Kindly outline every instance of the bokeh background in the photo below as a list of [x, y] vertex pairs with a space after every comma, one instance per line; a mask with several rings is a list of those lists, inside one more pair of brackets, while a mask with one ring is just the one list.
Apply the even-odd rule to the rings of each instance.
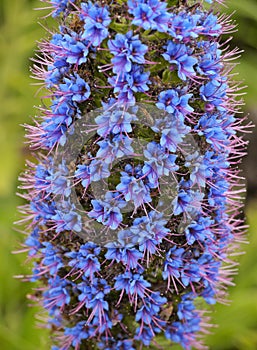
[[[17, 178], [24, 166], [24, 160], [29, 152], [24, 142], [24, 131], [21, 124], [29, 122], [36, 111], [33, 106], [40, 104], [40, 93], [36, 94], [37, 89], [29, 75], [30, 58], [35, 54], [36, 42], [44, 36], [44, 29], [37, 22], [46, 23], [42, 17], [46, 12], [32, 10], [43, 5], [39, 0], [0, 0], [0, 350], [50, 350], [47, 331], [36, 327], [40, 321], [40, 314], [38, 321], [34, 316], [38, 310], [28, 307], [26, 296], [31, 290], [31, 284], [22, 283], [12, 276], [22, 275], [29, 271], [25, 261], [25, 255], [10, 253], [18, 248], [18, 243], [21, 239], [21, 234], [13, 229], [13, 222], [19, 218], [15, 208], [22, 202], [15, 194], [18, 183]], [[213, 320], [218, 326], [211, 335], [206, 338], [211, 350], [257, 350], [257, 188], [257, 136], [256, 129], [250, 137], [249, 156], [244, 160], [243, 165], [248, 184], [246, 207], [247, 220], [250, 225], [249, 236], [249, 244], [242, 247], [246, 253], [239, 258], [240, 264], [239, 275], [235, 278], [236, 286], [230, 289], [231, 307], [219, 305], [213, 307]], [[246, 103], [245, 114], [250, 113], [250, 117], [257, 125], [257, 0], [227, 0], [227, 12], [235, 11], [233, 18], [238, 22], [238, 32], [234, 34], [233, 46], [238, 46], [245, 51], [242, 56], [241, 63], [237, 68], [239, 80], [243, 80], [248, 87], [248, 93], [245, 99]]]

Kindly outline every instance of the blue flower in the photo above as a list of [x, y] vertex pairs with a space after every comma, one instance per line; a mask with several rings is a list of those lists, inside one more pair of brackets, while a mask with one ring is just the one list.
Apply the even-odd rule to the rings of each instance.
[[30, 208], [32, 212], [34, 215], [34, 221], [41, 224], [44, 224], [53, 217], [56, 213], [56, 207], [54, 202], [52, 202], [52, 203], [48, 201], [43, 199], [42, 196], [35, 196], [37, 197], [33, 198], [30, 204]]
[[125, 202], [118, 198], [117, 199], [117, 194], [109, 192], [107, 192], [107, 193], [104, 200], [92, 200], [91, 202], [93, 206], [93, 210], [92, 210], [88, 213], [89, 217], [96, 219], [99, 222], [111, 228], [112, 229], [116, 229], [122, 221], [122, 215], [120, 209], [124, 208], [126, 204]]
[[155, 293], [157, 294], [152, 294], [150, 298], [148, 297], [144, 299], [144, 305], [138, 310], [136, 314], [135, 319], [137, 322], [140, 321], [145, 324], [147, 325], [151, 325], [152, 323], [161, 327], [161, 323], [163, 325], [166, 323], [156, 318], [160, 310], [160, 307], [168, 301], [165, 297], [161, 297], [159, 292]]
[[46, 270], [45, 268], [41, 267], [44, 272], [49, 272], [50, 275], [55, 277], [57, 273], [58, 270], [63, 267], [63, 262], [60, 256], [60, 252], [58, 248], [57, 248], [49, 242], [43, 242], [43, 244], [44, 248], [41, 249], [41, 253], [43, 254], [42, 264], [48, 268]]
[[186, 115], [194, 111], [194, 110], [188, 103], [189, 99], [194, 95], [190, 94], [185, 94], [183, 90], [174, 89], [170, 89], [161, 92], [158, 97], [158, 103], [157, 101], [156, 105], [158, 108], [166, 111], [170, 114], [174, 114], [175, 116], [183, 118]]
[[55, 17], [59, 16], [62, 12], [66, 14], [68, 11], [69, 4], [74, 2], [76, 0], [50, 0], [49, 2], [51, 3], [54, 9], [54, 11], [52, 11], [52, 16]]
[[69, 197], [71, 190], [70, 186], [71, 186], [70, 180], [68, 178], [69, 172], [67, 166], [66, 168], [65, 160], [62, 160], [62, 164], [58, 164], [58, 168], [51, 171], [51, 175], [50, 175], [45, 179], [49, 181], [50, 185], [48, 192], [51, 193], [51, 192], [55, 194], [64, 195], [65, 197]]
[[155, 211], [150, 211], [147, 216], [143, 216], [134, 220], [132, 225], [129, 229], [120, 231], [118, 236], [119, 238], [119, 242], [123, 245], [130, 247], [138, 245], [140, 251], [144, 253], [147, 257], [147, 259], [158, 250], [159, 245], [162, 241], [164, 237], [166, 237], [169, 232], [169, 229], [165, 227], [168, 221], [164, 219], [162, 213], [158, 213]]
[[221, 63], [222, 59], [221, 55], [222, 51], [219, 48], [219, 44], [216, 42], [203, 41], [199, 43], [199, 47], [203, 49], [204, 54], [199, 56], [199, 62], [197, 67], [197, 71], [201, 74], [203, 74], [211, 78], [212, 79], [216, 77], [220, 74], [222, 67], [223, 69], [223, 64]]
[[203, 16], [201, 23], [201, 34], [212, 37], [217, 37], [221, 35], [222, 33], [222, 26], [218, 21], [218, 17], [212, 13], [206, 14], [208, 15]]
[[48, 170], [48, 166], [45, 164], [39, 164], [36, 166], [35, 173], [35, 188], [39, 191], [47, 191], [51, 185], [51, 181], [49, 181], [48, 176], [49, 178], [50, 174]]
[[64, 99], [71, 98], [72, 101], [77, 102], [82, 102], [88, 99], [90, 95], [90, 88], [87, 82], [83, 79], [76, 73], [75, 72], [73, 76], [72, 74], [69, 78], [64, 77], [64, 84], [60, 84], [59, 86], [62, 93]]
[[88, 167], [89, 172], [90, 176], [90, 182], [97, 182], [102, 179], [107, 178], [111, 175], [110, 174], [109, 165], [101, 160], [99, 159], [93, 159], [90, 163]]
[[169, 41], [167, 46], [166, 48], [166, 52], [162, 55], [166, 61], [167, 60], [170, 63], [176, 65], [178, 70], [178, 76], [181, 80], [185, 81], [189, 76], [189, 78], [196, 75], [194, 68], [198, 61], [196, 57], [191, 56], [190, 52], [188, 48], [185, 44], [177, 44], [171, 41]]
[[80, 232], [82, 228], [81, 216], [75, 211], [75, 206], [68, 201], [63, 200], [61, 204], [55, 212], [55, 214], [50, 218], [54, 221], [56, 233], [59, 233], [66, 230], [73, 230], [76, 232]]
[[177, 148], [178, 145], [183, 142], [184, 137], [190, 132], [190, 127], [186, 126], [183, 121], [184, 120], [178, 119], [172, 114], [171, 114], [161, 119], [157, 119], [154, 121], [155, 125], [151, 127], [152, 129], [153, 130], [161, 133], [160, 145], [164, 148], [169, 150], [171, 152], [175, 152]]
[[201, 280], [202, 276], [201, 272], [200, 271], [200, 265], [198, 261], [194, 259], [191, 259], [182, 267], [181, 272], [181, 280], [184, 286], [186, 287], [191, 283], [198, 282]]
[[200, 87], [200, 95], [203, 100], [204, 101], [209, 103], [216, 107], [217, 109], [221, 111], [225, 110], [225, 106], [223, 106], [224, 103], [227, 98], [226, 94], [227, 90], [228, 87], [226, 82], [224, 81], [220, 81], [216, 79], [211, 80], [211, 81]]
[[[102, 159], [94, 159], [90, 161], [88, 165], [78, 165], [77, 168], [75, 172], [75, 177], [81, 180], [82, 185], [86, 188], [92, 183], [90, 182], [97, 182], [105, 178], [108, 178], [110, 175], [109, 162], [102, 161], [104, 160]], [[90, 153], [89, 156], [90, 158]]]
[[83, 274], [84, 277], [90, 277], [92, 281], [92, 279], [96, 271], [97, 273], [100, 269], [100, 263], [97, 257], [97, 255], [99, 255], [101, 249], [98, 247], [93, 243], [90, 242], [80, 246], [80, 248], [78, 252], [71, 252], [64, 254], [71, 259], [68, 264], [68, 265], [72, 267], [70, 274], [80, 277]]
[[169, 23], [168, 33], [173, 37], [183, 42], [190, 42], [191, 38], [197, 38], [199, 34], [198, 20], [202, 17], [198, 14], [194, 14], [186, 12], [181, 12], [177, 14], [173, 13], [171, 17]]
[[121, 192], [123, 194], [124, 198], [127, 202], [131, 200], [135, 208], [137, 208], [147, 203], [152, 201], [149, 188], [142, 180], [138, 178], [133, 175], [131, 175], [127, 172], [122, 171], [121, 174], [121, 179], [120, 177], [121, 182], [116, 187], [117, 191]]
[[79, 164], [74, 174], [75, 176], [75, 178], [82, 180], [81, 182], [83, 186], [83, 187], [87, 188], [90, 184], [91, 181], [90, 174], [89, 166], [87, 165], [83, 165]]
[[50, 44], [52, 44], [52, 55], [55, 60], [55, 67], [63, 67], [65, 64], [65, 62], [69, 64], [75, 64], [79, 65], [87, 61], [88, 49], [88, 43], [81, 37], [77, 34], [73, 32], [69, 34], [54, 34]]
[[147, 326], [141, 327], [143, 326], [136, 328], [136, 334], [135, 339], [140, 341], [141, 342], [146, 346], [148, 346], [151, 344], [153, 337], [154, 339], [155, 332], [158, 333], [159, 329], [160, 328], [151, 326], [151, 328]]
[[132, 273], [129, 271], [122, 273], [114, 278], [115, 280], [114, 288], [118, 291], [121, 290], [123, 293], [124, 291], [128, 294], [129, 294], [130, 286], [130, 281], [132, 277]]
[[[130, 7], [130, 11], [134, 16], [134, 18], [132, 22], [134, 25], [143, 27], [146, 30], [151, 29], [155, 27], [155, 23], [154, 19], [156, 16], [155, 14], [149, 5], [145, 3], [141, 2], [138, 1], [133, 7]], [[129, 1], [128, 3], [129, 7], [132, 1]]]
[[29, 253], [28, 253], [31, 257], [36, 255], [40, 250], [42, 248], [42, 244], [39, 240], [39, 229], [37, 228], [35, 228], [27, 238], [24, 243], [28, 248], [29, 246]]
[[94, 329], [91, 335], [95, 333], [95, 326], [99, 327], [99, 333], [103, 333], [107, 329], [112, 327], [109, 318], [108, 314], [109, 306], [108, 302], [105, 300], [105, 295], [108, 295], [110, 292], [110, 287], [107, 283], [105, 279], [94, 278], [90, 282], [83, 276], [83, 282], [79, 283], [78, 288], [81, 292], [78, 298], [80, 300], [79, 309], [85, 305], [88, 309], [91, 309], [91, 313], [88, 318], [86, 324], [89, 327], [93, 327]]
[[192, 221], [189, 226], [186, 227], [185, 232], [188, 244], [191, 245], [197, 240], [203, 242], [208, 239], [212, 239], [213, 238], [213, 234], [210, 228], [210, 227], [214, 222], [210, 218], [206, 217], [199, 217], [197, 221]]
[[127, 269], [134, 269], [138, 268], [139, 264], [138, 261], [143, 258], [143, 254], [135, 248], [125, 247], [121, 249], [121, 258], [120, 260]]
[[[204, 197], [204, 193], [197, 189], [192, 189], [192, 182], [190, 181], [186, 181], [182, 178], [180, 181], [178, 190], [178, 194], [175, 199], [173, 199], [172, 203], [173, 207], [173, 211], [174, 215], [178, 215], [182, 213], [187, 213], [187, 215], [191, 213], [193, 215], [194, 215], [201, 210], [201, 203]], [[188, 216], [191, 217], [190, 215]]]
[[62, 308], [66, 305], [70, 303], [71, 298], [70, 293], [70, 287], [72, 284], [71, 282], [67, 282], [67, 280], [63, 279], [62, 279], [58, 276], [53, 277], [55, 278], [51, 278], [47, 281], [50, 287], [43, 293], [44, 303], [44, 307], [49, 310], [49, 311], [52, 315], [56, 309], [57, 307]]
[[131, 122], [137, 119], [136, 115], [132, 114], [125, 110], [115, 109], [115, 108], [103, 112], [103, 114], [101, 114], [95, 118], [96, 123], [99, 125], [97, 132], [99, 135], [104, 137], [111, 133], [115, 134], [119, 134], [123, 132], [128, 133], [132, 131], [132, 129]]
[[119, 75], [108, 78], [108, 82], [114, 87], [114, 93], [118, 93], [130, 90], [132, 90], [132, 92], [142, 92], [150, 90], [147, 84], [150, 84], [149, 78], [150, 72], [144, 72], [144, 70], [142, 66], [135, 64], [134, 64], [129, 72], [127, 72], [123, 75]]
[[75, 348], [78, 347], [83, 339], [87, 339], [90, 336], [86, 330], [85, 322], [81, 322], [83, 321], [76, 323], [77, 324], [73, 327], [66, 327], [65, 326], [64, 335], [68, 336], [69, 340], [68, 346], [72, 346], [71, 345]]
[[206, 114], [200, 118], [198, 122], [197, 128], [198, 128], [197, 132], [200, 136], [204, 135], [207, 143], [212, 144], [214, 148], [219, 150], [224, 149], [224, 147], [228, 144], [229, 140], [228, 136], [224, 131], [223, 124], [223, 120], [221, 119], [219, 114]]
[[[49, 91], [47, 99], [33, 125], [27, 126], [29, 140], [33, 149], [38, 150], [35, 164], [28, 162], [28, 171], [22, 175], [23, 187], [28, 192], [22, 195], [31, 202], [20, 210], [28, 222], [24, 249], [33, 260], [31, 281], [38, 281], [43, 307], [48, 311], [50, 327], [57, 337], [53, 350], [64, 349], [96, 348], [110, 350], [134, 350], [138, 347], [154, 345], [154, 340], [159, 334], [187, 349], [203, 347], [196, 337], [206, 324], [203, 311], [196, 311], [195, 299], [200, 297], [211, 304], [223, 297], [225, 284], [231, 284], [230, 269], [221, 270], [223, 261], [229, 261], [229, 249], [238, 238], [245, 227], [238, 214], [242, 204], [236, 202], [235, 187], [239, 178], [237, 163], [244, 151], [244, 141], [235, 132], [243, 130], [240, 119], [233, 115], [240, 103], [234, 96], [233, 89], [238, 87], [230, 81], [225, 61], [233, 58], [237, 51], [227, 52], [220, 45], [220, 36], [233, 28], [228, 16], [215, 15], [215, 6], [205, 6], [213, 0], [202, 1], [191, 7], [191, 1], [128, 0], [123, 5], [110, 1], [41, 0], [49, 4], [50, 14], [59, 19], [58, 33], [48, 33], [53, 37], [42, 42], [32, 70]], [[95, 118], [87, 123], [88, 131], [96, 133], [78, 152], [74, 160], [58, 161], [55, 156], [63, 146], [70, 148], [67, 140], [72, 135], [75, 147], [82, 138], [75, 127], [93, 109]], [[88, 241], [82, 219], [85, 214], [96, 235]], [[87, 205], [78, 211], [74, 201], [74, 193]], [[103, 246], [96, 243], [101, 233], [109, 243]], [[101, 189], [106, 192], [101, 197], [98, 193]]]
[[178, 305], [178, 309], [177, 314], [179, 318], [179, 320], [189, 320], [189, 321], [197, 315], [195, 311], [194, 298], [195, 298], [193, 294], [191, 293], [187, 294], [184, 294], [181, 299], [181, 301]]
[[209, 154], [203, 156], [198, 153], [197, 151], [185, 157], [186, 163], [185, 161], [185, 166], [189, 168], [190, 175], [190, 179], [194, 185], [196, 183], [200, 186], [204, 187], [206, 184], [207, 178], [211, 176], [212, 173], [210, 168], [209, 159]]
[[144, 92], [149, 90], [148, 85], [152, 83], [149, 80], [150, 72], [145, 72], [141, 65], [134, 64], [131, 69], [132, 70], [123, 74], [119, 74], [112, 77], [108, 78], [108, 82], [114, 87], [113, 92], [117, 95], [117, 99], [118, 103], [123, 104], [135, 104], [135, 99], [134, 92]]
[[166, 328], [165, 333], [166, 338], [171, 340], [174, 342], [181, 344], [181, 346], [185, 349], [190, 349], [193, 342], [197, 344], [197, 346], [202, 346], [198, 343], [196, 343], [195, 337], [195, 333], [199, 331], [201, 328], [200, 324], [201, 320], [200, 316], [199, 316], [196, 312], [194, 316], [191, 320], [187, 320], [184, 322], [173, 322], [171, 326], [171, 327]]
[[131, 278], [129, 282], [128, 295], [136, 298], [141, 297], [139, 298], [144, 298], [147, 292], [146, 290], [152, 285], [147, 281], [146, 281], [142, 275], [137, 273], [135, 274], [131, 274]]
[[114, 56], [111, 61], [113, 64], [113, 72], [117, 74], [123, 74], [126, 72], [130, 72], [132, 68], [132, 62], [140, 64], [145, 63], [145, 59], [144, 56], [148, 49], [148, 47], [141, 42], [138, 35], [133, 36], [133, 32], [131, 31], [124, 35], [122, 34], [116, 34], [115, 39], [108, 41], [108, 46], [110, 51]]
[[87, 4], [81, 2], [81, 6], [82, 12], [81, 19], [85, 21], [84, 27], [84, 31], [82, 35], [82, 39], [86, 39], [94, 46], [99, 46], [104, 39], [108, 36], [108, 27], [111, 22], [111, 19], [109, 15], [109, 12], [106, 6], [102, 7], [97, 4], [94, 4], [90, 2]]
[[172, 172], [178, 170], [178, 166], [174, 163], [177, 157], [176, 155], [172, 155], [166, 152], [164, 148], [159, 144], [155, 142], [150, 142], [152, 143], [148, 143], [146, 150], [144, 150], [144, 155], [148, 160], [144, 162], [144, 166], [142, 170], [145, 175], [147, 175], [150, 184], [154, 187], [158, 187], [158, 181], [159, 177], [164, 176], [168, 176]]
[[166, 10], [167, 3], [155, 0], [128, 0], [129, 13], [131, 13], [134, 17], [132, 24], [139, 26], [146, 30], [152, 29], [157, 31], [164, 32], [168, 30], [168, 23], [170, 18], [170, 14]]
[[162, 274], [164, 280], [168, 279], [168, 289], [170, 288], [171, 280], [176, 288], [176, 284], [175, 279], [179, 279], [181, 275], [180, 273], [181, 269], [183, 266], [183, 258], [182, 256], [184, 252], [184, 248], [178, 248], [175, 246], [169, 250], [166, 255], [166, 257], [164, 263], [164, 268]]
[[108, 347], [106, 344], [106, 337], [102, 342], [97, 344], [100, 350], [136, 350], [136, 349], [133, 345], [133, 340], [128, 339], [122, 340], [118, 340], [118, 342], [114, 342], [112, 338], [108, 339]]
[[115, 159], [124, 157], [125, 156], [132, 156], [134, 155], [134, 151], [131, 145], [132, 141], [132, 139], [128, 138], [128, 137], [121, 134], [116, 134], [112, 139], [112, 140], [109, 138], [105, 138], [105, 139], [98, 142], [97, 143], [100, 147], [98, 151], [96, 156], [99, 158], [104, 159], [104, 161], [108, 164], [112, 164]]

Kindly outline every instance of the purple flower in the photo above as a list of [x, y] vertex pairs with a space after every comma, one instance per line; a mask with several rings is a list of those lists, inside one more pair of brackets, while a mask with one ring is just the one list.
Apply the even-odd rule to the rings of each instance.
[[193, 1], [129, 0], [123, 4], [110, 1], [99, 2], [67, 0], [41, 0], [48, 4], [52, 17], [58, 17], [59, 27], [48, 33], [49, 38], [39, 43], [39, 52], [34, 59], [32, 71], [48, 91], [33, 125], [26, 125], [27, 136], [36, 158], [34, 162], [27, 161], [27, 170], [21, 177], [22, 196], [30, 202], [21, 208], [22, 224], [27, 221], [24, 249], [33, 260], [31, 281], [37, 281], [36, 298], [48, 312], [48, 322], [55, 338], [52, 350], [88, 349], [127, 350], [152, 346], [159, 335], [188, 350], [205, 348], [197, 336], [209, 325], [203, 311], [197, 311], [195, 302], [199, 297], [211, 304], [223, 299], [226, 285], [231, 285], [231, 269], [223, 269], [223, 262], [229, 261], [230, 251], [238, 250], [237, 242], [242, 240], [245, 223], [240, 214], [241, 203], [237, 201], [237, 181], [241, 180], [237, 164], [245, 151], [241, 133], [245, 119], [234, 115], [240, 104], [233, 91], [239, 85], [232, 83], [226, 63], [238, 54], [237, 49], [229, 53], [222, 43], [221, 34], [229, 33], [234, 29], [229, 16], [217, 15], [215, 6], [207, 6], [212, 0], [197, 2], [192, 6]]

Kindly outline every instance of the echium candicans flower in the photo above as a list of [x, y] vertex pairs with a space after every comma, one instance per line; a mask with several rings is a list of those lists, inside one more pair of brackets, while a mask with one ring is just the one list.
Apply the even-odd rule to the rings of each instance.
[[[198, 310], [195, 300], [200, 297], [211, 305], [226, 298], [226, 286], [233, 284], [231, 275], [237, 264], [230, 259], [230, 253], [236, 251], [246, 228], [240, 215], [242, 204], [239, 198], [243, 190], [237, 164], [245, 153], [246, 142], [237, 134], [249, 126], [239, 114], [241, 102], [238, 83], [231, 81], [232, 59], [238, 56], [239, 50], [229, 51], [227, 43], [222, 44], [222, 35], [233, 32], [234, 26], [229, 17], [216, 14], [217, 3], [224, 4], [223, 0], [188, 1], [142, 0], [97, 1], [75, 0], [41, 0], [58, 23], [57, 30], [39, 45], [40, 54], [34, 59], [33, 73], [42, 83], [46, 90], [47, 103], [43, 103], [33, 124], [26, 126], [28, 138], [36, 158], [34, 163], [28, 161], [27, 170], [21, 177], [24, 198], [29, 202], [20, 209], [24, 217], [21, 222], [28, 222], [23, 248], [35, 263], [30, 280], [37, 284], [35, 298], [48, 313], [47, 323], [53, 334], [52, 350], [88, 350], [92, 349], [135, 350], [149, 345], [158, 347], [158, 338], [166, 338], [167, 344], [178, 343], [185, 349], [205, 349], [201, 335], [209, 326], [204, 310]], [[84, 141], [76, 154], [71, 153], [84, 134], [92, 135]], [[57, 155], [66, 147], [66, 157], [59, 162]], [[101, 237], [112, 237], [103, 243]]]

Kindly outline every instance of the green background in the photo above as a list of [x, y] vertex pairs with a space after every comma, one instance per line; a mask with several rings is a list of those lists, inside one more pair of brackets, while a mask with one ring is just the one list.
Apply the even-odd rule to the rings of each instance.
[[[20, 247], [18, 243], [21, 239], [21, 233], [15, 231], [13, 223], [18, 217], [15, 207], [22, 202], [15, 194], [18, 183], [17, 178], [24, 165], [24, 159], [29, 152], [24, 140], [24, 131], [21, 124], [30, 122], [32, 116], [36, 114], [36, 109], [32, 107], [40, 103], [40, 97], [36, 93], [38, 86], [32, 85], [29, 68], [31, 64], [29, 58], [34, 55], [36, 48], [36, 40], [40, 40], [45, 35], [43, 29], [37, 22], [45, 23], [44, 18], [38, 18], [48, 12], [32, 10], [43, 5], [39, 0], [0, 0], [0, 153], [0, 307], [0, 350], [44, 350], [49, 349], [47, 330], [43, 330], [37, 327], [40, 323], [40, 313], [37, 319], [33, 316], [37, 310], [29, 307], [26, 297], [31, 291], [31, 285], [17, 280], [13, 276], [25, 274], [28, 270], [25, 254], [11, 254]], [[231, 307], [220, 305], [213, 307], [213, 322], [219, 326], [212, 330], [212, 335], [207, 336], [207, 342], [212, 350], [257, 350], [257, 239], [257, 206], [256, 193], [253, 192], [256, 187], [256, 158], [254, 154], [255, 148], [256, 136], [252, 136], [252, 146], [253, 154], [248, 160], [246, 168], [246, 176], [254, 179], [249, 185], [250, 198], [247, 202], [246, 213], [250, 225], [249, 236], [249, 244], [242, 247], [246, 254], [240, 257], [240, 267], [239, 274], [235, 279], [237, 286], [230, 289]], [[234, 34], [233, 46], [238, 46], [245, 50], [241, 60], [241, 64], [236, 68], [239, 73], [238, 79], [244, 80], [248, 87], [245, 112], [251, 111], [251, 118], [256, 120], [257, 108], [257, 0], [232, 0], [227, 2], [227, 12], [237, 11], [233, 16], [238, 23], [238, 32]]]

